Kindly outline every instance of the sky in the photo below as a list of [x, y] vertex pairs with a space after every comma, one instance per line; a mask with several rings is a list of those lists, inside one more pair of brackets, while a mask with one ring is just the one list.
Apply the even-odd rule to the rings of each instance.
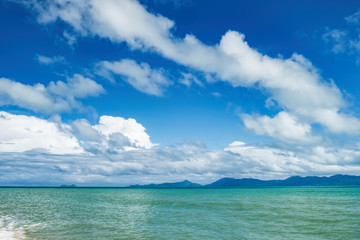
[[290, 176], [328, 176], [338, 174], [358, 175], [360, 171], [360, 67], [360, 3], [356, 1], [324, 0], [316, 1], [254, 0], [250, 1], [134, 0], [58, 0], [40, 1], [5, 0], [0, 2], [0, 154], [0, 185], [54, 186], [64, 184], [75, 184], [79, 186], [120, 186], [189, 180], [200, 183], [209, 183], [223, 177], [270, 179], [283, 179]]

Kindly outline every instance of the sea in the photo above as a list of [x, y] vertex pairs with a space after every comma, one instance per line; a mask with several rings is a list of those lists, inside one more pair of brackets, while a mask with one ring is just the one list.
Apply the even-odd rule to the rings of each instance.
[[307, 239], [360, 239], [360, 187], [254, 187], [252, 188], [214, 188], [150, 189], [112, 188], [0, 188], [0, 240], [24, 239], [37, 240], [58, 240], [127, 239], [185, 239], [265, 239]]

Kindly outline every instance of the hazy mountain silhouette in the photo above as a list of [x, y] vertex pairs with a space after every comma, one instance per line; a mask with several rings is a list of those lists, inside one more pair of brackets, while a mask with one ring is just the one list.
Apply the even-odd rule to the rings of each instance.
[[201, 187], [205, 188], [220, 187], [250, 187], [273, 186], [343, 186], [360, 185], [360, 176], [342, 175], [336, 175], [329, 177], [323, 177], [311, 176], [305, 177], [295, 176], [282, 180], [262, 180], [250, 178], [234, 179], [236, 178], [223, 178], [216, 181], [210, 184], [204, 185], [199, 184], [191, 182], [187, 180], [181, 182], [169, 183], [156, 184], [140, 185], [135, 185], [129, 186], [135, 188], [197, 188]]
[[206, 187], [230, 187], [253, 186], [331, 186], [354, 185], [360, 185], [360, 176], [340, 175], [335, 175], [330, 177], [319, 177], [313, 176], [305, 177], [295, 176], [282, 180], [261, 180], [249, 178], [238, 179], [230, 178], [223, 178], [213, 183], [206, 185]]
[[133, 187], [150, 188], [177, 188], [198, 187], [202, 187], [202, 185], [201, 184], [193, 183], [187, 180], [184, 180], [186, 181], [171, 183], [154, 184], [142, 185], [133, 185], [129, 187]]

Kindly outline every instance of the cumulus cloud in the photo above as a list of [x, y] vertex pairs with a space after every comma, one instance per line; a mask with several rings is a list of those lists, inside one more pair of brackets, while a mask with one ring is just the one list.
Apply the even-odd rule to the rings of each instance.
[[[235, 31], [227, 31], [218, 45], [210, 46], [203, 43], [194, 36], [188, 34], [183, 39], [175, 37], [171, 31], [174, 26], [174, 22], [158, 14], [151, 13], [137, 1], [116, 1], [112, 0], [100, 1], [94, 0], [65, 2], [60, 0], [40, 2], [33, 0], [31, 6], [38, 12], [38, 21], [43, 24], [48, 24], [60, 20], [65, 22], [71, 26], [72, 30], [81, 36], [97, 36], [108, 39], [115, 43], [125, 42], [133, 49], [138, 49], [155, 52], [166, 58], [205, 73], [213, 78], [227, 82], [235, 87], [258, 87], [285, 111], [308, 124], [318, 123], [324, 126], [330, 131], [334, 131], [338, 133], [360, 133], [360, 121], [349, 114], [340, 114], [341, 110], [348, 106], [340, 91], [333, 82], [326, 82], [321, 76], [316, 68], [303, 56], [295, 53], [288, 59], [270, 57], [262, 54], [248, 45], [243, 34]], [[324, 111], [343, 122], [349, 119], [355, 124], [350, 127], [340, 124], [334, 129], [333, 120], [320, 117]], [[133, 81], [139, 89], [143, 89], [143, 82], [133, 76]], [[147, 92], [159, 94], [155, 87]], [[303, 123], [295, 123], [299, 126]]]
[[53, 154], [112, 154], [124, 151], [131, 151], [141, 149], [149, 149], [156, 145], [151, 142], [151, 140], [144, 127], [134, 119], [125, 119], [121, 117], [105, 116], [101, 116], [98, 124], [92, 125], [85, 119], [74, 120], [70, 125], [62, 122], [61, 119], [53, 119], [47, 120], [38, 118], [33, 116], [17, 115], [2, 111], [0, 114], [0, 152], [13, 152], [38, 151]]
[[72, 78], [67, 78], [67, 82], [60, 81], [54, 82], [50, 82], [47, 89], [51, 94], [67, 98], [81, 98], [92, 97], [97, 96], [105, 92], [102, 86], [91, 79], [83, 76], [79, 74], [74, 74]]
[[149, 65], [145, 63], [137, 64], [134, 60], [126, 59], [122, 59], [124, 60], [114, 62], [104, 61], [97, 64], [99, 68], [98, 72], [100, 75], [107, 76], [114, 74], [123, 76], [124, 80], [138, 90], [149, 95], [162, 96], [165, 88], [173, 83], [164, 76], [163, 70], [159, 69], [151, 69]]
[[93, 128], [89, 122], [85, 119], [80, 119], [72, 122], [72, 127], [75, 134], [76, 135], [81, 139], [86, 140], [84, 141], [96, 142], [100, 140], [101, 140], [102, 136], [101, 135], [97, 130]]
[[[261, 54], [255, 50], [250, 48], [247, 43], [243, 41], [244, 36], [236, 32], [228, 32], [221, 41], [220, 48], [229, 55], [234, 57], [238, 64], [235, 70], [229, 73], [236, 74], [231, 82], [234, 86], [243, 85], [251, 85], [258, 84], [271, 94], [271, 99], [276, 101], [279, 106], [295, 115], [301, 116], [311, 123], [320, 123], [331, 130], [331, 119], [319, 119], [319, 114], [315, 114], [324, 111], [328, 111], [342, 119], [349, 116], [340, 115], [339, 110], [346, 107], [346, 103], [340, 91], [333, 82], [328, 83], [323, 81], [316, 68], [309, 61], [299, 54], [295, 54], [289, 59], [278, 59], [269, 57]], [[357, 124], [352, 128], [356, 132], [360, 131]], [[346, 128], [339, 131], [347, 132]], [[360, 122], [356, 119], [355, 121]]]
[[272, 118], [265, 116], [253, 116], [245, 114], [242, 117], [244, 123], [247, 128], [254, 130], [254, 132], [260, 135], [265, 135], [288, 142], [293, 143], [313, 143], [320, 140], [322, 138], [312, 136], [311, 131], [311, 126], [305, 123], [301, 123], [293, 116], [286, 112], [281, 112]]
[[40, 64], [49, 65], [56, 63], [66, 63], [66, 61], [64, 57], [62, 56], [58, 56], [48, 57], [43, 55], [37, 54], [36, 57], [36, 59]]
[[148, 149], [156, 145], [151, 142], [150, 137], [145, 131], [146, 129], [133, 118], [125, 119], [121, 117], [105, 116], [101, 116], [97, 125], [91, 125], [87, 120], [83, 119], [73, 121], [72, 125], [75, 136], [78, 136], [83, 147], [88, 151], [96, 154], [105, 153], [113, 154], [122, 151], [127, 151], [141, 149]]
[[136, 147], [145, 148], [151, 148], [153, 145], [150, 140], [149, 135], [145, 133], [145, 128], [141, 124], [137, 123], [135, 119], [129, 118], [130, 119], [125, 119], [121, 117], [105, 116], [101, 116], [98, 124], [92, 127], [108, 137], [115, 133], [120, 133], [129, 139], [132, 144]]
[[36, 112], [42, 112], [47, 113], [68, 111], [70, 108], [70, 104], [62, 98], [52, 98], [48, 93], [45, 86], [42, 84], [31, 85], [27, 85], [14, 81], [4, 78], [0, 78], [0, 93], [1, 105], [15, 105], [24, 108], [29, 109]]
[[63, 124], [59, 125], [53, 122], [33, 117], [21, 115], [16, 115], [1, 111], [0, 114], [0, 152], [13, 152], [36, 151], [41, 151], [53, 154], [77, 154], [84, 153], [83, 149], [79, 144], [78, 140], [70, 133], [71, 131], [70, 126]]
[[0, 105], [13, 105], [28, 109], [37, 112], [48, 114], [70, 111], [73, 108], [80, 108], [81, 104], [75, 98], [83, 98], [91, 96], [97, 96], [105, 91], [103, 87], [94, 81], [79, 74], [75, 74], [73, 77], [67, 78], [67, 82], [58, 81], [56, 82], [50, 82], [48, 86], [39, 83], [34, 85], [28, 85], [5, 78], [0, 78]]

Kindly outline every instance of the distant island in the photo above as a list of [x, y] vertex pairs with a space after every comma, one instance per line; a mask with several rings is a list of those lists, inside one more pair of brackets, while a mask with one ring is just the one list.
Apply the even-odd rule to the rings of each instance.
[[274, 186], [272, 187], [281, 186], [360, 186], [360, 176], [342, 175], [338, 174], [330, 177], [323, 177], [311, 176], [305, 177], [295, 176], [282, 180], [262, 180], [250, 178], [234, 179], [236, 178], [223, 178], [212, 183], [211, 184], [203, 185], [196, 183], [191, 182], [187, 180], [181, 182], [169, 183], [154, 184], [142, 185], [132, 185], [128, 187], [133, 188], [215, 188], [238, 187], [257, 187]]

